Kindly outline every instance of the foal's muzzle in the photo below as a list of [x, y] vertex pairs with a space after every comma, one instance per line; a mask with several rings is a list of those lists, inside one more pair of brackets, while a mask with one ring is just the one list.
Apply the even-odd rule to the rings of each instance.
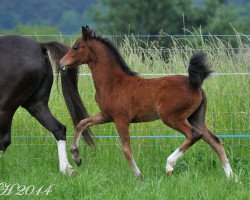
[[64, 71], [66, 71], [68, 67], [65, 63], [60, 60], [59, 65], [59, 70]]
[[68, 70], [67, 69], [67, 66], [61, 66], [60, 64], [59, 69], [59, 70], [64, 71]]

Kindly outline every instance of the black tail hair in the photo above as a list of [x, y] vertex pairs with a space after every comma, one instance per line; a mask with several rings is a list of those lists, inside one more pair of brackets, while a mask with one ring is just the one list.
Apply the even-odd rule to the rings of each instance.
[[209, 65], [207, 61], [207, 55], [203, 52], [199, 52], [194, 54], [193, 54], [191, 58], [190, 59], [188, 70], [190, 85], [195, 88], [197, 87], [201, 87], [205, 79], [209, 77], [213, 71], [211, 70]]
[[[78, 91], [78, 68], [72, 69], [73, 68], [66, 70], [68, 71], [59, 71], [59, 66], [60, 66], [59, 62], [62, 57], [68, 52], [69, 48], [69, 47], [61, 43], [57, 42], [51, 42], [47, 43], [41, 43], [42, 50], [46, 49], [45, 50], [49, 51], [49, 54], [56, 67], [56, 73], [60, 72], [61, 76], [61, 81], [63, 94], [65, 101], [73, 122], [74, 126], [76, 127], [79, 122], [83, 119], [89, 117], [87, 110], [82, 101], [80, 95]], [[89, 128], [87, 128], [82, 134], [87, 144], [91, 146], [94, 145], [94, 141], [92, 135], [92, 134]]]

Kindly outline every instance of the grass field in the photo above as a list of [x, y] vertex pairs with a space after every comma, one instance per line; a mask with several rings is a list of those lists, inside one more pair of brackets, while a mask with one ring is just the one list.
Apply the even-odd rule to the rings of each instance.
[[[74, 177], [68, 177], [60, 174], [58, 169], [57, 148], [54, 140], [50, 137], [50, 133], [43, 128], [23, 109], [19, 109], [15, 116], [13, 123], [13, 141], [6, 153], [0, 160], [0, 199], [146, 199], [246, 199], [250, 199], [250, 162], [249, 158], [250, 152], [250, 138], [228, 138], [223, 140], [233, 171], [239, 176], [239, 182], [227, 181], [223, 170], [217, 156], [205, 142], [201, 141], [194, 145], [177, 163], [172, 177], [167, 177], [164, 172], [167, 157], [183, 142], [184, 138], [158, 139], [131, 139], [135, 159], [144, 176], [144, 181], [136, 179], [133, 175], [121, 151], [119, 139], [96, 139], [96, 149], [87, 148], [83, 141], [80, 146], [81, 155], [84, 160], [83, 164], [79, 169], [70, 158], [73, 167], [79, 171]], [[144, 42], [145, 51], [139, 44], [143, 43], [134, 38], [124, 40], [121, 46], [121, 51], [129, 65], [135, 70], [143, 74], [186, 73], [188, 60], [194, 49], [202, 49], [208, 53], [212, 65], [215, 72], [245, 73], [249, 71], [249, 54], [238, 53], [228, 44], [216, 38], [211, 37], [206, 39], [199, 38], [191, 42], [185, 39], [174, 40], [166, 58], [164, 49], [159, 49], [156, 43]], [[207, 121], [210, 128], [216, 134], [250, 134], [249, 111], [250, 98], [249, 83], [249, 75], [237, 75], [226, 75], [214, 76], [205, 81], [204, 87], [208, 98], [208, 106]], [[71, 137], [74, 133], [70, 118], [61, 94], [54, 84], [50, 101], [50, 106], [53, 113], [68, 129], [67, 135]], [[130, 127], [131, 135], [181, 135], [157, 121], [148, 123], [134, 124]], [[94, 90], [91, 76], [80, 76], [79, 81], [80, 92], [91, 115], [99, 111], [94, 101]], [[117, 135], [113, 124], [93, 126], [92, 131], [95, 135]], [[11, 194], [2, 195], [4, 183], [9, 184], [18, 184], [22, 186], [13, 185]], [[244, 46], [242, 40], [238, 37], [238, 52], [244, 52]], [[80, 73], [89, 73], [87, 67], [83, 66]], [[158, 75], [148, 75], [145, 77], [149, 78]], [[72, 139], [68, 137], [68, 146]], [[26, 191], [20, 192], [26, 185]], [[20, 138], [16, 136], [30, 136]]]

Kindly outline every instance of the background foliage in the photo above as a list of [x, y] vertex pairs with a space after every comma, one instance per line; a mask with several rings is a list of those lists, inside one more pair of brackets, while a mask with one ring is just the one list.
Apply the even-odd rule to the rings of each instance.
[[0, 0], [0, 28], [2, 34], [10, 33], [21, 34], [27, 33], [30, 34], [34, 33], [41, 34], [45, 32], [52, 33], [59, 33], [60, 31], [65, 34], [78, 32], [80, 25], [93, 25], [98, 29], [107, 34], [128, 33], [133, 33], [156, 34], [160, 32], [171, 34], [180, 34], [184, 32], [184, 28], [189, 30], [201, 28], [204, 33], [211, 33], [220, 34], [233, 33], [233, 26], [238, 32], [250, 33], [250, 2], [247, 0], [161, 0], [154, 1], [148, 0], [141, 1], [137, 0], [84, 0], [80, 1], [76, 0], [69, 1], [51, 0], [36, 1], [28, 0], [10, 0]]

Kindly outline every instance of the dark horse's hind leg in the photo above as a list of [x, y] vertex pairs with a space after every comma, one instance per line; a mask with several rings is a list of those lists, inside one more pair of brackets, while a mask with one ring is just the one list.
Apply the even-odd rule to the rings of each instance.
[[[56, 120], [54, 116], [51, 113], [48, 106], [49, 97], [51, 88], [53, 81], [53, 76], [52, 71], [47, 73], [47, 74], [44, 78], [44, 80], [38, 89], [37, 89], [35, 94], [22, 105], [29, 113], [33, 116], [47, 129], [52, 133], [57, 141], [58, 151], [59, 163], [60, 171], [64, 173], [68, 173], [70, 176], [73, 171], [73, 170], [71, 166], [68, 161], [66, 150], [66, 127]], [[50, 71], [52, 67], [47, 67]]]
[[36, 102], [24, 107], [29, 111], [29, 113], [33, 116], [46, 128], [52, 133], [57, 141], [59, 162], [60, 171], [64, 173], [68, 173], [70, 175], [74, 171], [68, 161], [66, 150], [66, 127], [56, 120], [51, 113], [48, 107], [47, 102], [46, 103], [40, 102]]
[[0, 111], [1, 115], [0, 113], [0, 156], [1, 158], [3, 154], [6, 150], [9, 145], [10, 145], [11, 141], [11, 124], [13, 116], [13, 114], [9, 113], [7, 113]]

